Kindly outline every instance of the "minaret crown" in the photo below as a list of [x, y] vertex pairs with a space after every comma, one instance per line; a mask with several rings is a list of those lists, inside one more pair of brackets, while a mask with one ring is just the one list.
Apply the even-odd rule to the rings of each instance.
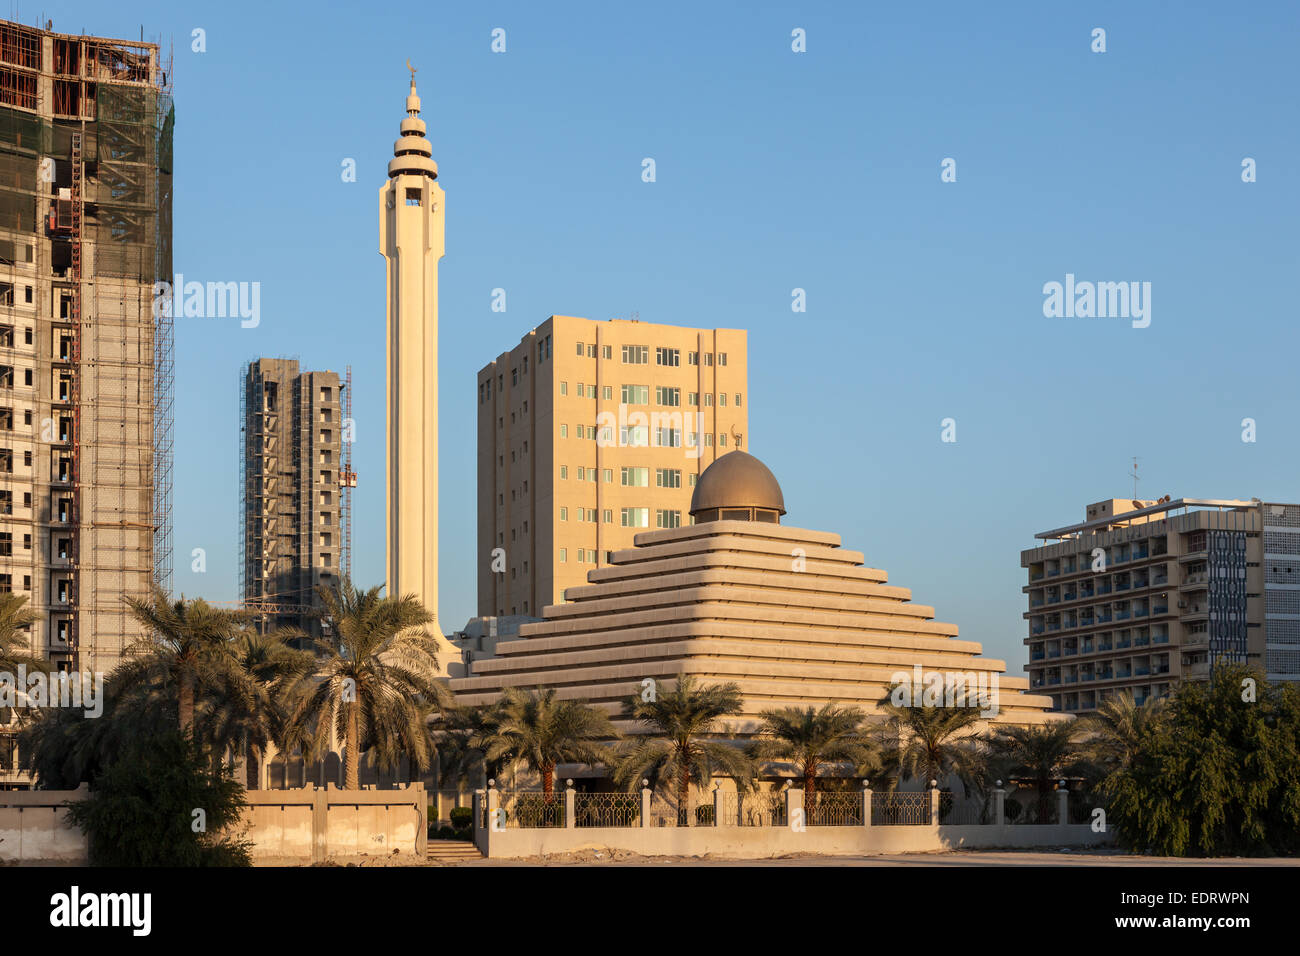
[[431, 159], [432, 151], [426, 135], [426, 123], [418, 118], [421, 106], [414, 75], [415, 69], [411, 68], [410, 92], [406, 99], [407, 118], [402, 121], [400, 128], [400, 138], [394, 142], [394, 157], [388, 164], [389, 179], [402, 175], [420, 175], [437, 180], [437, 164]]

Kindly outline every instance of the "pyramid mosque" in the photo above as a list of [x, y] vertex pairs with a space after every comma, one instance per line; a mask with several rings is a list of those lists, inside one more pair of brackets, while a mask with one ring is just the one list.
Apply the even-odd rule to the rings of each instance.
[[640, 725], [619, 719], [626, 699], [687, 673], [703, 684], [736, 682], [744, 697], [744, 714], [727, 720], [727, 730], [743, 738], [759, 730], [758, 714], [767, 709], [839, 702], [879, 715], [879, 703], [902, 673], [914, 680], [919, 698], [922, 683], [941, 673], [948, 686], [986, 688], [982, 709], [990, 723], [1034, 724], [1056, 719], [1049, 697], [1028, 693], [1028, 678], [1005, 676], [1005, 661], [982, 657], [979, 643], [959, 639], [956, 625], [935, 621], [933, 607], [912, 603], [910, 589], [889, 585], [886, 571], [865, 566], [863, 553], [843, 549], [839, 535], [781, 525], [785, 509], [782, 489], [770, 470], [757, 458], [737, 449], [719, 458], [700, 476], [691, 503], [692, 526], [639, 533], [630, 549], [612, 552], [608, 566], [588, 572], [588, 585], [566, 589], [564, 603], [544, 608], [544, 621], [522, 625], [517, 639], [498, 641], [494, 656], [470, 662], [467, 676], [451, 680], [451, 689], [462, 706], [493, 703], [505, 687], [554, 687], [561, 698], [582, 698], [608, 712], [622, 732], [635, 733]]

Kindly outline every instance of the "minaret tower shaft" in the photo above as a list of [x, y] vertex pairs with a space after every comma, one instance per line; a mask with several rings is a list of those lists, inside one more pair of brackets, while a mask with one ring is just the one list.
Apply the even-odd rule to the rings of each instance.
[[406, 111], [388, 168], [388, 180], [380, 190], [380, 251], [386, 262], [387, 410], [386, 536], [387, 540], [386, 582], [389, 595], [416, 595], [435, 617], [429, 632], [442, 636], [438, 613], [438, 264], [444, 253], [444, 191], [437, 182], [438, 170], [427, 138], [413, 71]]

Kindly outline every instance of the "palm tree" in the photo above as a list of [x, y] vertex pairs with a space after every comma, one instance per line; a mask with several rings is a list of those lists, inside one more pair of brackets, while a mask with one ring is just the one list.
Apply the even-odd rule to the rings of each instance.
[[1003, 726], [996, 729], [990, 737], [990, 745], [1008, 759], [1013, 774], [1034, 778], [1038, 796], [1038, 814], [1040, 823], [1047, 823], [1050, 813], [1050, 799], [1053, 783], [1063, 775], [1079, 771], [1083, 755], [1076, 741], [1078, 731], [1073, 722], [1064, 720], [1032, 726]]
[[920, 778], [927, 784], [954, 774], [968, 790], [978, 776], [983, 756], [981, 743], [971, 732], [984, 720], [977, 707], [898, 706], [891, 701], [892, 689], [881, 701], [880, 707], [890, 716], [890, 723], [897, 736], [899, 749], [889, 756], [901, 779], [905, 777]]
[[435, 726], [442, 780], [456, 780], [466, 777], [476, 777], [480, 771], [484, 780], [499, 776], [500, 761], [486, 761], [484, 752], [487, 740], [491, 733], [497, 708], [480, 705], [467, 707], [450, 706], [444, 710]]
[[415, 768], [422, 770], [431, 764], [433, 746], [427, 723], [428, 705], [443, 706], [449, 697], [444, 685], [438, 680], [437, 643], [423, 628], [434, 619], [414, 595], [382, 597], [380, 586], [360, 592], [347, 581], [319, 591], [326, 616], [333, 621], [334, 640], [321, 646], [323, 653], [316, 670], [314, 685], [297, 701], [291, 721], [310, 725], [313, 729], [313, 749], [319, 754], [329, 746], [331, 732], [345, 742], [345, 787], [359, 789], [359, 759], [362, 748], [372, 750], [386, 770], [400, 754], [407, 756]]
[[715, 725], [721, 717], [741, 714], [744, 700], [736, 683], [698, 687], [693, 676], [680, 675], [672, 692], [660, 691], [648, 702], [638, 695], [630, 696], [625, 705], [629, 715], [648, 729], [648, 734], [624, 752], [616, 769], [615, 782], [630, 789], [642, 778], [648, 778], [654, 787], [675, 783], [679, 825], [685, 825], [691, 783], [702, 788], [719, 772], [747, 785], [753, 776], [753, 761], [738, 748], [708, 740], [707, 736], [716, 733]]
[[204, 736], [212, 741], [215, 751], [231, 749], [247, 762], [246, 784], [254, 787], [260, 765], [269, 744], [283, 742], [290, 714], [290, 692], [315, 669], [315, 656], [309, 651], [296, 649], [287, 642], [303, 636], [291, 628], [265, 633], [245, 631], [236, 639], [232, 650], [233, 672], [211, 695], [208, 711], [200, 721]]
[[816, 777], [830, 763], [848, 763], [857, 771], [875, 763], [875, 748], [861, 730], [865, 714], [857, 708], [839, 706], [831, 701], [818, 710], [811, 706], [804, 708], [787, 708], [762, 712], [763, 725], [758, 737], [749, 749], [750, 756], [757, 760], [779, 760], [793, 762], [804, 780], [805, 806], [810, 809], [815, 805]]
[[498, 705], [487, 719], [488, 727], [481, 744], [485, 762], [520, 761], [541, 777], [544, 797], [547, 802], [551, 801], [556, 764], [563, 763], [603, 764], [609, 760], [610, 750], [596, 741], [615, 739], [619, 733], [604, 713], [591, 707], [585, 700], [558, 700], [555, 689], [521, 690], [517, 688], [506, 688]]
[[1094, 713], [1080, 722], [1082, 731], [1091, 732], [1092, 736], [1083, 743], [1090, 757], [1103, 769], [1109, 771], [1126, 769], [1130, 766], [1144, 739], [1164, 717], [1166, 697], [1150, 697], [1140, 706], [1130, 691], [1106, 699]]
[[27, 630], [40, 616], [27, 606], [28, 597], [10, 592], [0, 595], [0, 672], [12, 673], [21, 665], [42, 667], [43, 661], [30, 651], [30, 636]]
[[148, 685], [158, 688], [176, 688], [179, 728], [185, 733], [191, 732], [195, 722], [196, 701], [205, 693], [220, 687], [226, 689], [239, 683], [232, 650], [249, 616], [243, 612], [215, 608], [202, 599], [172, 601], [164, 591], [155, 585], [149, 599], [127, 597], [127, 603], [133, 615], [148, 630], [145, 635], [128, 647], [123, 661], [114, 675], [124, 686]]

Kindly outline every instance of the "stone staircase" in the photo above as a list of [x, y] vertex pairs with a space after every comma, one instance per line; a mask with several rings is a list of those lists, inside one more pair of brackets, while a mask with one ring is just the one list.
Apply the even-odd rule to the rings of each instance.
[[471, 842], [458, 840], [438, 840], [428, 839], [427, 862], [434, 865], [453, 865], [477, 861], [484, 859], [477, 847]]

